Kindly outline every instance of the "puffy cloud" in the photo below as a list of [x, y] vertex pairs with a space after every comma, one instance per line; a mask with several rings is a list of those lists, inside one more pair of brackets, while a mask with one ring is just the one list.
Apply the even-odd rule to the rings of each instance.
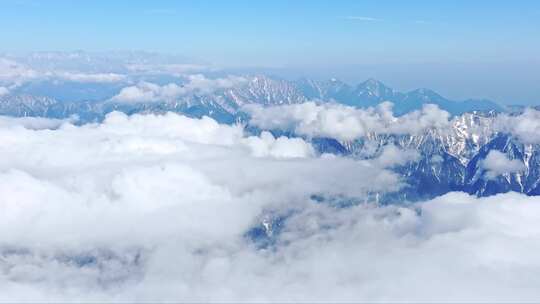
[[285, 157], [306, 157], [313, 156], [315, 153], [312, 146], [299, 138], [289, 138], [282, 136], [276, 139], [272, 134], [266, 131], [263, 131], [260, 136], [254, 136], [248, 137], [245, 141], [249, 147], [251, 147], [255, 156], [264, 157], [264, 156]]
[[414, 150], [404, 150], [399, 148], [394, 145], [386, 145], [383, 149], [380, 155], [376, 159], [379, 165], [383, 167], [390, 167], [398, 165], [403, 165], [409, 162], [415, 161], [419, 159], [420, 155], [418, 151]]
[[9, 94], [9, 89], [5, 87], [0, 86], [0, 96], [1, 96]]
[[512, 115], [502, 114], [497, 117], [495, 126], [499, 131], [511, 133], [519, 138], [522, 142], [530, 144], [536, 144], [540, 143], [540, 111], [532, 108], [527, 108], [521, 115]]
[[355, 139], [373, 132], [395, 134], [416, 134], [430, 128], [437, 128], [442, 129], [450, 125], [450, 116], [448, 112], [441, 110], [435, 105], [428, 104], [418, 111], [414, 111], [399, 117], [393, 115], [391, 103], [385, 102], [374, 108], [362, 109], [331, 103], [316, 104], [315, 102], [305, 102], [307, 103], [267, 107], [256, 105], [248, 105], [243, 108], [251, 115], [250, 123], [264, 129], [284, 129], [293, 131], [298, 134], [319, 137], [329, 137], [346, 141]]
[[498, 176], [504, 174], [517, 172], [522, 171], [526, 169], [525, 165], [519, 160], [515, 159], [508, 159], [506, 155], [500, 151], [492, 150], [488, 154], [484, 160], [483, 158], [481, 165], [486, 170], [486, 177], [489, 179], [494, 179]]
[[308, 102], [300, 104], [266, 107], [255, 105], [248, 105], [243, 108], [251, 115], [250, 120], [250, 124], [266, 129], [278, 129], [293, 130], [299, 134], [313, 136], [325, 136], [346, 139], [353, 139], [366, 133], [366, 127], [361, 120], [356, 118], [364, 112], [350, 107], [335, 104], [331, 105], [323, 104], [319, 105], [313, 102]]
[[244, 77], [231, 76], [224, 78], [211, 79], [199, 74], [187, 76], [187, 83], [183, 85], [178, 85], [174, 83], [170, 83], [162, 86], [148, 82], [141, 82], [135, 86], [125, 87], [115, 96], [110, 100], [125, 102], [143, 102], [154, 101], [171, 100], [189, 94], [208, 94], [220, 89], [229, 88], [246, 81]]
[[163, 96], [164, 92], [168, 92], [172, 90], [176, 91], [180, 89], [179, 85], [174, 84], [170, 84], [166, 86], [162, 87], [158, 85], [146, 82], [142, 82], [135, 86], [131, 86], [120, 89], [122, 90], [116, 95], [111, 99], [116, 101], [131, 102], [135, 102], [154, 101]]

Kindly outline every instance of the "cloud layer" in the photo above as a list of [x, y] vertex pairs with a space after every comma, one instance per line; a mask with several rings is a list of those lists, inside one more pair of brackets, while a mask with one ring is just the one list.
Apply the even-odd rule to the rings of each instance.
[[120, 82], [126, 80], [126, 76], [121, 74], [113, 73], [99, 73], [75, 71], [51, 70], [39, 70], [11, 59], [3, 58], [0, 57], [0, 83], [11, 85], [19, 85], [25, 82], [42, 79], [62, 80], [83, 83], [111, 83]]
[[[409, 206], [378, 206], [369, 199], [373, 193], [396, 190], [400, 185], [399, 177], [384, 168], [416, 159], [415, 153], [387, 146], [377, 160], [361, 161], [330, 155], [316, 155], [309, 143], [298, 138], [276, 137], [265, 131], [259, 136], [248, 136], [240, 126], [220, 125], [210, 118], [192, 119], [177, 114], [128, 116], [115, 112], [108, 115], [103, 123], [75, 126], [66, 121], [33, 121], [2, 118], [0, 125], [0, 190], [2, 194], [0, 220], [0, 301], [251, 301], [456, 301], [492, 300], [505, 301], [538, 300], [540, 262], [536, 252], [540, 249], [540, 200], [512, 193], [478, 200], [465, 194], [452, 193], [431, 201]], [[269, 246], [261, 246], [248, 232], [257, 227], [274, 227], [260, 238], [270, 238]], [[351, 208], [337, 208], [332, 202], [353, 201]]]

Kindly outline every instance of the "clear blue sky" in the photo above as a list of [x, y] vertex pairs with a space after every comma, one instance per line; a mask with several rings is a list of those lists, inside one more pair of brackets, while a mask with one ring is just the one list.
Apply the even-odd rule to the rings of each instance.
[[[540, 61], [540, 1], [334, 1], [300, 0], [234, 1], [78, 1], [2, 0], [0, 4], [0, 51], [87, 50], [149, 50], [171, 53], [176, 53], [221, 66], [283, 67], [295, 72], [312, 70], [315, 75], [327, 70], [353, 80], [366, 76], [381, 76], [392, 85], [405, 88], [431, 85], [452, 96], [464, 97], [470, 88], [454, 91], [471, 81], [474, 86], [497, 87], [494, 92], [470, 93], [505, 101], [515, 95], [502, 92], [500, 87], [507, 79], [503, 77], [495, 82], [475, 83], [483, 77], [496, 78], [493, 74], [506, 73], [513, 85], [534, 83], [538, 86]], [[531, 103], [540, 98], [540, 92], [530, 89], [515, 101]], [[463, 72], [464, 80], [456, 79]], [[360, 70], [355, 77], [354, 69]], [[407, 78], [407, 72], [414, 73]], [[423, 78], [418, 73], [427, 74]]]

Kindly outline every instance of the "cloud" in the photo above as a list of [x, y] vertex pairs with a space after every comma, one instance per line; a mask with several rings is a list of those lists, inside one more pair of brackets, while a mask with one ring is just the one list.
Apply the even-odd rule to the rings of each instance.
[[[385, 19], [373, 17], [365, 16], [344, 16], [346, 17], [341, 17], [341, 19], [356, 21], [369, 22], [381, 22], [386, 21]], [[416, 24], [421, 24], [425, 25], [427, 24], [431, 24], [431, 22], [424, 20], [413, 20], [412, 22]]]
[[377, 22], [384, 21], [384, 19], [377, 18], [365, 16], [346, 16], [341, 18], [344, 18], [342, 19], [351, 20], [361, 21], [370, 22]]
[[35, 78], [39, 76], [38, 72], [24, 65], [10, 59], [4, 58], [0, 58], [0, 82], [7, 83], [11, 83], [27, 81], [27, 80]]
[[214, 79], [208, 78], [201, 74], [197, 74], [193, 75], [188, 75], [188, 82], [185, 86], [186, 90], [193, 92], [199, 92], [205, 94], [207, 94], [219, 89], [223, 89], [230, 88], [243, 83], [247, 82], [247, 78], [236, 76], [231, 75], [225, 78], [216, 78]]
[[213, 68], [204, 65], [196, 64], [159, 64], [134, 63], [130, 64], [127, 64], [126, 67], [129, 71], [136, 73], [155, 74], [168, 74], [176, 76], [183, 76], [186, 74], [199, 73], [213, 70]]
[[528, 144], [536, 144], [540, 143], [540, 111], [532, 108], [526, 108], [523, 113], [516, 115], [500, 114], [502, 115], [497, 116], [495, 124], [497, 131], [510, 133], [517, 137], [521, 142]]
[[75, 116], [71, 117], [68, 119], [55, 119], [36, 117], [18, 117], [18, 118], [7, 116], [0, 116], [0, 127], [5, 128], [23, 128], [32, 130], [53, 129], [57, 129], [62, 125], [66, 123], [74, 123], [79, 119]]
[[79, 72], [56, 70], [54, 71], [34, 69], [29, 66], [7, 58], [0, 58], [0, 82], [17, 86], [25, 82], [40, 79], [58, 79], [84, 83], [106, 83], [119, 82], [125, 80], [127, 76], [114, 73], [97, 73]]
[[[400, 187], [400, 178], [384, 168], [414, 160], [415, 154], [388, 145], [374, 160], [357, 160], [329, 155], [317, 156], [307, 142], [299, 138], [275, 137], [265, 131], [259, 136], [249, 136], [240, 125], [222, 125], [209, 118], [193, 119], [177, 114], [128, 116], [114, 111], [103, 122], [78, 126], [65, 122], [41, 120], [36, 124], [14, 118], [7, 124], [0, 123], [0, 193], [0, 267], [1, 301], [144, 301], [205, 302], [214, 301], [276, 302], [323, 301], [378, 302], [401, 301], [533, 301], [540, 297], [538, 289], [540, 262], [536, 253], [540, 248], [540, 199], [512, 193], [480, 199], [460, 193], [452, 193], [420, 204], [377, 206], [369, 194], [394, 190]], [[271, 239], [269, 247], [260, 247], [250, 233], [255, 227], [273, 227], [274, 231], [259, 237]], [[337, 208], [331, 201], [353, 201], [351, 208]]]
[[482, 161], [481, 165], [486, 171], [487, 169], [486, 176], [489, 179], [494, 179], [498, 176], [503, 174], [514, 173], [522, 171], [526, 169], [525, 165], [520, 161], [516, 159], [508, 159], [504, 153], [494, 150], [492, 150]]
[[55, 73], [50, 73], [53, 77], [71, 81], [75, 82], [86, 83], [109, 83], [120, 82], [126, 80], [126, 76], [124, 75], [113, 73], [84, 73], [62, 72]]
[[164, 86], [160, 86], [152, 83], [146, 82], [140, 82], [139, 85], [122, 88], [120, 92], [110, 100], [126, 102], [134, 102], [155, 101], [161, 98], [170, 98], [173, 96], [163, 96], [167, 93], [172, 91], [174, 93], [179, 90], [181, 90], [181, 87], [175, 84], [171, 84]]
[[0, 86], [0, 97], [4, 95], [10, 94], [9, 93], [9, 89], [5, 87]]
[[287, 158], [296, 157], [305, 157], [314, 156], [315, 152], [312, 146], [299, 138], [288, 138], [283, 136], [276, 138], [270, 133], [266, 131], [263, 131], [260, 136], [249, 136], [245, 141], [249, 147], [253, 150], [253, 154], [260, 157], [271, 156], [280, 158], [283, 157]]
[[307, 103], [280, 106], [264, 107], [257, 105], [249, 105], [242, 108], [251, 115], [250, 124], [266, 129], [279, 129], [293, 131], [297, 134], [315, 137], [327, 137], [334, 138], [344, 141], [353, 140], [371, 133], [406, 134], [418, 134], [429, 128], [443, 129], [450, 126], [450, 116], [448, 112], [441, 110], [436, 106], [430, 104], [426, 105], [420, 110], [411, 112], [399, 117], [393, 115], [391, 103], [385, 102], [374, 108], [362, 109], [331, 103], [316, 104], [315, 102], [305, 102]]
[[398, 165], [403, 165], [409, 162], [413, 162], [419, 160], [420, 156], [419, 152], [415, 150], [404, 150], [399, 148], [392, 144], [383, 147], [381, 154], [376, 158], [377, 163], [382, 167], [390, 167]]
[[212, 79], [200, 74], [196, 74], [187, 76], [187, 83], [180, 85], [173, 83], [161, 86], [153, 83], [143, 81], [134, 86], [125, 87], [115, 96], [110, 100], [122, 102], [149, 102], [156, 101], [171, 100], [190, 94], [209, 94], [217, 90], [222, 89], [230, 88], [246, 81], [246, 78], [235, 76], [229, 76], [225, 78], [218, 78]]

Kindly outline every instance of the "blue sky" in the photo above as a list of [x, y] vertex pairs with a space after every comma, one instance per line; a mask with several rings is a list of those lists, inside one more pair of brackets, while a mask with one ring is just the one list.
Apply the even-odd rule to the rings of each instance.
[[[538, 69], [540, 65], [540, 1], [275, 1], [73, 1], [5, 0], [0, 2], [0, 30], [1, 51], [88, 50], [93, 51], [116, 50], [148, 50], [186, 55], [194, 61], [210, 63], [226, 67], [262, 67], [281, 68], [284, 74], [299, 75], [308, 72], [323, 77], [335, 75], [350, 81], [356, 81], [364, 77], [378, 77], [401, 90], [411, 87], [432, 86], [452, 97], [490, 97], [506, 103], [510, 97], [529, 104], [540, 99], [540, 92], [531, 88], [526, 91], [517, 92], [500, 87], [510, 81], [512, 86], [539, 82]], [[466, 85], [482, 88], [477, 92]]]

